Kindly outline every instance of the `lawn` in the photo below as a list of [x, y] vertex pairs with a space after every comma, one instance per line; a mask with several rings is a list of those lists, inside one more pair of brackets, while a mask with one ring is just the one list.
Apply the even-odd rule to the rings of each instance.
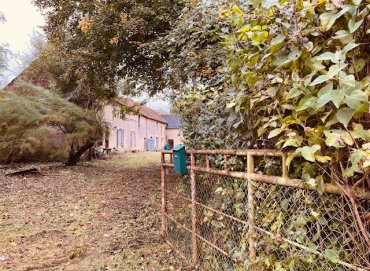
[[22, 271], [39, 270], [97, 271], [114, 270], [185, 270], [182, 265], [164, 243], [160, 236], [160, 157], [159, 153], [131, 153], [114, 156], [110, 159], [83, 163], [76, 167], [66, 167], [59, 165], [44, 168], [40, 172], [18, 177], [4, 177], [4, 170], [0, 174], [0, 270]]

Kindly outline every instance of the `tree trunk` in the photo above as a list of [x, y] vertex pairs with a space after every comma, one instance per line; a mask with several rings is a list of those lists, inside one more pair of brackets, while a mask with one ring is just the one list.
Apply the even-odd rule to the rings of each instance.
[[81, 160], [81, 156], [94, 145], [95, 142], [88, 142], [77, 150], [76, 152], [75, 152], [72, 147], [67, 161], [65, 164], [67, 166], [74, 166]]

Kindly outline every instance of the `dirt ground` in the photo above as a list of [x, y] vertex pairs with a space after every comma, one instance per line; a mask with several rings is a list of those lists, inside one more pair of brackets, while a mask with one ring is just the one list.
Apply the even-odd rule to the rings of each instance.
[[43, 170], [39, 173], [15, 177], [4, 177], [4, 170], [0, 172], [0, 270], [22, 271], [41, 270], [95, 271], [116, 270], [184, 270], [183, 266], [160, 237], [160, 170], [159, 165], [160, 157], [159, 153], [124, 154], [110, 159], [83, 163], [76, 167], [66, 167], [59, 165]]

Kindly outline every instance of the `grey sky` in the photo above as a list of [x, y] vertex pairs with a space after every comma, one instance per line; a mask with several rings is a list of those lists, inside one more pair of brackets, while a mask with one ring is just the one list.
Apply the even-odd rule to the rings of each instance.
[[[26, 51], [29, 43], [30, 37], [34, 30], [40, 30], [40, 26], [44, 25], [44, 20], [42, 15], [37, 9], [31, 2], [31, 0], [0, 0], [0, 11], [4, 13], [6, 20], [5, 24], [0, 24], [0, 43], [4, 44], [8, 44], [8, 48], [15, 54]], [[8, 74], [8, 82], [15, 76], [10, 72]], [[12, 63], [10, 60], [10, 70], [14, 68]]]

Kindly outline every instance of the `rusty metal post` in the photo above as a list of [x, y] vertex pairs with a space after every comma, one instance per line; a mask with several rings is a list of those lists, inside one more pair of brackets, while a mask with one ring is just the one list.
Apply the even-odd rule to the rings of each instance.
[[205, 165], [208, 170], [210, 167], [209, 155], [207, 154], [205, 157], [205, 159], [206, 165]]
[[166, 192], [165, 194], [166, 184], [166, 169], [164, 165], [163, 165], [165, 162], [165, 155], [163, 152], [161, 155], [161, 194], [162, 208], [161, 206], [162, 214], [162, 227], [161, 232], [162, 230], [162, 235], [165, 239], [167, 236], [167, 220], [166, 215], [167, 209]]
[[[256, 261], [256, 242], [255, 237], [256, 239], [255, 224], [255, 218], [254, 213], [255, 209], [254, 190], [254, 184], [253, 180], [249, 177], [248, 178], [248, 221], [249, 227], [248, 232], [249, 254], [249, 259], [252, 263]], [[248, 154], [247, 157], [247, 168], [248, 174], [249, 176], [254, 173], [254, 158], [252, 154]]]
[[195, 265], [197, 262], [198, 258], [197, 237], [197, 221], [196, 202], [196, 178], [195, 171], [194, 169], [196, 165], [195, 156], [194, 154], [191, 154], [191, 198], [192, 218], [192, 263]]
[[286, 163], [287, 159], [287, 157], [285, 153], [282, 157], [282, 177], [284, 178], [288, 178], [288, 168]]

